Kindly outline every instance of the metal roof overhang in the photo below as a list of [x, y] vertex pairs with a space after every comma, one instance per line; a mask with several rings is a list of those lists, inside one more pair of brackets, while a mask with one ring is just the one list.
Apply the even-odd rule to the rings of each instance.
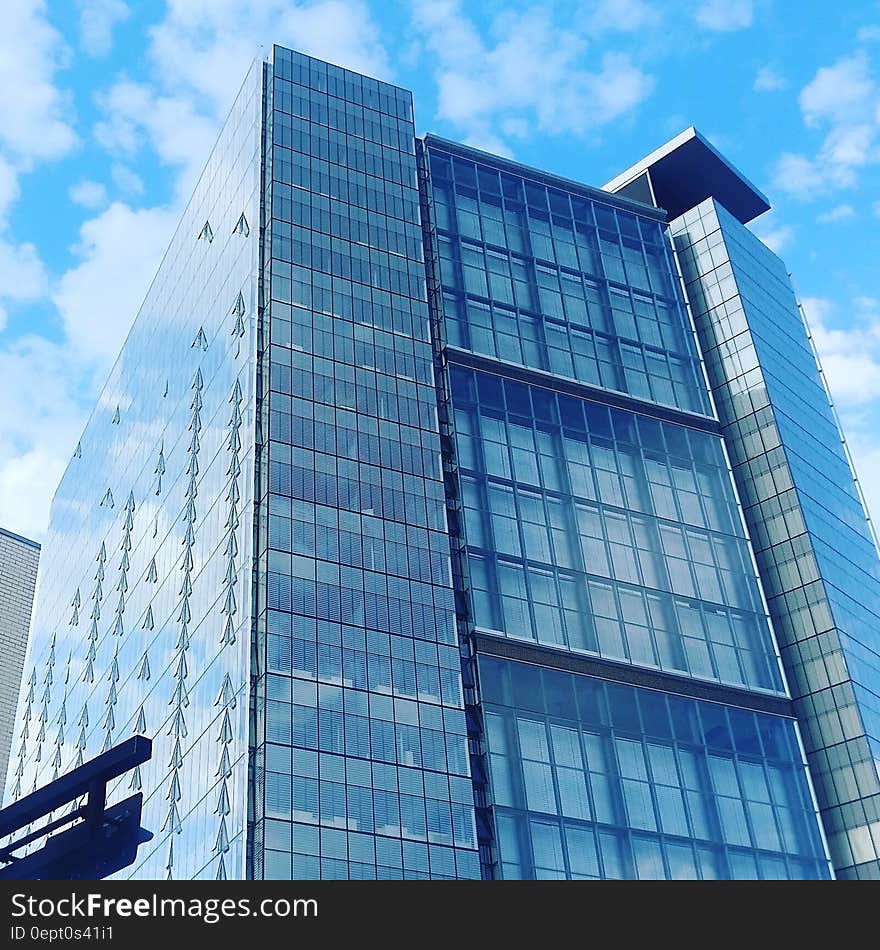
[[667, 212], [670, 219], [674, 219], [712, 196], [744, 225], [771, 207], [765, 195], [759, 190], [713, 147], [695, 128], [691, 127], [657, 149], [603, 186], [603, 190], [615, 193], [625, 189], [647, 172], [649, 176], [656, 204]]

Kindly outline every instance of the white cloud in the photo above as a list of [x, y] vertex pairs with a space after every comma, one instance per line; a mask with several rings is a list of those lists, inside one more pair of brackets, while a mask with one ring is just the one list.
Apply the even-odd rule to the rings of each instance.
[[813, 79], [800, 93], [799, 102], [806, 123], [813, 127], [826, 123], [835, 123], [864, 118], [874, 98], [875, 88], [866, 54], [860, 52], [852, 56], [841, 59], [833, 66], [820, 68]]
[[118, 189], [124, 193], [137, 196], [141, 195], [144, 190], [144, 185], [142, 180], [139, 175], [126, 165], [119, 163], [114, 163], [111, 168], [111, 178]]
[[[13, 178], [4, 181], [2, 160], [0, 163], [0, 330], [4, 329], [9, 321], [8, 305], [13, 304], [28, 304], [45, 297], [49, 287], [49, 280], [44, 266], [36, 247], [28, 242], [18, 243], [3, 234], [3, 215], [17, 195], [17, 181]], [[7, 411], [4, 405], [0, 415]], [[4, 208], [4, 197], [8, 203]]]
[[873, 25], [860, 28], [857, 33], [857, 40], [861, 43], [868, 43], [880, 41], [880, 26]]
[[[61, 37], [48, 22], [45, 3], [40, 0], [18, 0], [3, 7], [3, 29], [0, 33], [0, 329], [8, 324], [10, 305], [27, 304], [44, 297], [48, 290], [48, 280], [45, 268], [36, 247], [29, 242], [18, 242], [8, 229], [9, 212], [20, 194], [19, 178], [39, 161], [60, 158], [76, 145], [77, 139], [69, 119], [71, 111], [67, 99], [54, 84], [55, 75], [61, 66], [66, 51]], [[1, 402], [0, 419], [15, 409], [13, 403]]]
[[[119, 80], [105, 93], [98, 98], [107, 118], [96, 124], [94, 131], [97, 141], [111, 154], [132, 157], [146, 144], [150, 145], [161, 162], [179, 169], [177, 192], [179, 198], [187, 197], [194, 186], [213, 145], [221, 121], [202, 112], [192, 96], [159, 94], [152, 85], [123, 78]], [[135, 184], [130, 177], [128, 183]]]
[[502, 121], [501, 126], [502, 132], [506, 135], [515, 138], [525, 138], [528, 134], [529, 126], [527, 121], [521, 118], [515, 117], [511, 117]]
[[10, 208], [17, 199], [20, 192], [16, 171], [9, 162], [0, 155], [0, 230], [5, 223], [6, 216]]
[[292, 3], [287, 0], [168, 0], [166, 18], [150, 31], [151, 41], [150, 58], [156, 67], [157, 79], [170, 89], [182, 87], [207, 99], [209, 111], [217, 117], [226, 114], [252, 60], [271, 51], [271, 43], [278, 43], [370, 75], [386, 78], [390, 75], [388, 59], [366, 4], [360, 0], [319, 0], [303, 3]]
[[617, 31], [624, 32], [632, 32], [656, 25], [660, 18], [659, 10], [643, 0], [598, 0], [591, 14], [588, 14], [590, 27], [593, 32]]
[[70, 103], [54, 84], [54, 77], [61, 64], [64, 51], [62, 38], [47, 20], [45, 3], [41, 0], [16, 0], [3, 6], [3, 28], [0, 32], [0, 145], [5, 147], [16, 164], [28, 167], [36, 160], [58, 158], [68, 153], [76, 144], [77, 138], [70, 121]]
[[25, 536], [40, 539], [46, 527], [50, 499], [73, 450], [84, 421], [84, 415], [79, 408], [79, 384], [66, 348], [41, 338], [32, 336], [15, 340], [0, 351], [0, 403], [5, 409], [0, 415], [0, 524]]
[[875, 420], [858, 417], [853, 419], [847, 414], [842, 417], [842, 422], [846, 435], [846, 440], [852, 456], [854, 466], [875, 531], [880, 531], [880, 446], [877, 441]]
[[756, 232], [761, 241], [772, 251], [778, 255], [784, 248], [790, 244], [794, 237], [794, 231], [792, 227], [787, 225], [782, 225]]
[[803, 155], [790, 153], [784, 153], [777, 162], [773, 183], [775, 189], [793, 194], [805, 198], [820, 190], [824, 185], [824, 179], [822, 173], [813, 161]]
[[768, 92], [784, 90], [787, 86], [787, 80], [771, 66], [763, 66], [758, 71], [753, 83], [753, 90], [761, 92]]
[[808, 325], [811, 329], [815, 326], [824, 324], [835, 308], [832, 301], [826, 298], [822, 298], [810, 296], [800, 298], [800, 303], [805, 315]]
[[118, 353], [171, 238], [178, 214], [176, 209], [162, 208], [134, 210], [122, 203], [114, 202], [99, 215], [85, 222], [80, 229], [80, 240], [74, 249], [82, 261], [63, 275], [51, 295], [58, 308], [69, 344], [80, 365], [107, 369]]
[[88, 209], [94, 209], [102, 207], [107, 201], [107, 191], [104, 184], [90, 180], [83, 180], [69, 187], [68, 192], [69, 197], [72, 202]]
[[129, 17], [130, 11], [123, 0], [79, 0], [79, 24], [82, 46], [90, 56], [104, 56], [111, 50], [113, 38], [113, 31], [116, 25]]
[[833, 302], [825, 298], [807, 297], [801, 301], [812, 337], [819, 355], [822, 368], [834, 401], [844, 406], [862, 405], [880, 398], [880, 302], [873, 298], [862, 296], [854, 298], [850, 310], [856, 316], [853, 324], [845, 329], [829, 327], [830, 322], [837, 310]]
[[763, 241], [769, 249], [778, 254], [790, 243], [793, 238], [793, 229], [789, 226], [782, 226], [766, 233], [762, 238]]
[[875, 320], [880, 320], [880, 299], [865, 295], [857, 295], [853, 301], [857, 311], [862, 317], [867, 316]]
[[751, 26], [753, 19], [753, 5], [752, 0], [705, 0], [698, 7], [696, 13], [696, 21], [698, 25], [707, 30], [723, 32], [739, 30]]
[[854, 170], [877, 160], [878, 156], [876, 142], [877, 129], [870, 122], [851, 125], [842, 125], [834, 127], [826, 138], [819, 156], [819, 162], [829, 169], [830, 177], [847, 185], [853, 183], [855, 179]]
[[0, 300], [5, 303], [26, 304], [43, 298], [48, 290], [48, 279], [44, 265], [35, 246], [29, 243], [21, 243], [0, 239]]
[[826, 212], [819, 215], [817, 220], [822, 223], [834, 223], [849, 220], [855, 217], [855, 210], [850, 204], [841, 204], [830, 209]]
[[496, 156], [513, 159], [514, 155], [506, 141], [485, 128], [481, 128], [470, 133], [463, 139], [463, 144], [475, 149], [481, 150]]
[[[372, 75], [387, 77], [391, 70], [366, 4], [360, 0], [321, 0], [299, 4], [275, 0], [168, 0], [166, 18], [150, 29], [147, 56], [152, 71], [148, 81], [135, 81], [123, 76], [96, 97], [103, 116], [94, 126], [95, 139], [119, 162], [130, 159], [146, 146], [151, 147], [162, 163], [177, 168], [176, 197], [178, 201], [188, 197], [206, 161], [218, 131], [253, 60], [269, 54], [274, 41]], [[137, 194], [141, 187], [128, 175], [128, 193]]]
[[468, 138], [495, 141], [497, 149], [507, 150], [498, 133], [514, 118], [517, 137], [534, 125], [546, 133], [582, 135], [627, 114], [650, 94], [654, 82], [626, 54], [610, 51], [592, 59], [590, 69], [583, 65], [589, 37], [555, 23], [544, 7], [502, 13], [493, 20], [486, 39], [464, 13], [458, 0], [423, 1], [414, 6], [414, 22], [437, 61], [438, 117], [461, 127]]
[[96, 123], [93, 131], [97, 142], [111, 153], [134, 154], [144, 142], [142, 123], [146, 123], [150, 118], [146, 113], [151, 104], [151, 90], [146, 84], [120, 78], [109, 90], [97, 95], [97, 101], [106, 118]]
[[814, 157], [801, 154], [783, 154], [778, 161], [775, 176], [776, 187], [802, 198], [809, 198], [835, 190], [852, 187], [857, 183], [861, 169], [868, 165], [880, 162], [880, 92], [872, 74], [871, 64], [865, 51], [861, 50], [853, 55], [844, 57], [832, 66], [822, 67], [800, 93], [799, 102], [806, 127], [823, 131], [824, 137]]
[[[47, 527], [51, 500], [63, 474], [69, 457], [50, 449], [48, 439], [43, 444], [37, 445], [22, 454], [14, 455], [0, 463], [0, 520], [6, 528], [31, 539], [41, 540]], [[75, 425], [79, 429], [83, 423], [78, 421]]]
[[778, 254], [793, 241], [795, 234], [794, 228], [790, 225], [781, 223], [777, 220], [775, 211], [771, 210], [749, 224], [749, 229], [772, 251]]

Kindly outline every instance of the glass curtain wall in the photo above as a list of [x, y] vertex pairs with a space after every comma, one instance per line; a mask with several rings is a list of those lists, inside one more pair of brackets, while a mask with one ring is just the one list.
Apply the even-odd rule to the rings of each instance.
[[[448, 472], [456, 572], [466, 597], [458, 614], [473, 713], [471, 740], [487, 780], [476, 787], [480, 815], [491, 830], [482, 855], [486, 877], [827, 877], [823, 845], [758, 579], [661, 215], [654, 210], [428, 136], [423, 171], [427, 193], [429, 268]], [[707, 702], [640, 688], [646, 668], [663, 672], [655, 689], [704, 697]], [[761, 697], [776, 695], [778, 715], [761, 712]]]
[[880, 817], [880, 650], [876, 633], [880, 619], [880, 563], [851, 467], [784, 263], [712, 198], [671, 223], [718, 408], [799, 719], [837, 876], [871, 878], [880, 876], [876, 830]]
[[247, 801], [247, 704], [251, 606], [255, 387], [261, 148], [261, 64], [255, 63], [245, 81], [54, 497], [43, 555], [6, 800], [18, 798], [136, 733], [152, 738], [152, 759], [108, 787], [110, 805], [140, 791], [144, 797], [142, 822], [155, 836], [119, 876], [151, 879], [244, 877]]
[[466, 878], [479, 876], [459, 657], [457, 649], [419, 214], [411, 94], [406, 91], [277, 47], [271, 84], [268, 194], [269, 356], [263, 415], [268, 421], [265, 571], [265, 607], [259, 617], [256, 645], [253, 876], [268, 878]]

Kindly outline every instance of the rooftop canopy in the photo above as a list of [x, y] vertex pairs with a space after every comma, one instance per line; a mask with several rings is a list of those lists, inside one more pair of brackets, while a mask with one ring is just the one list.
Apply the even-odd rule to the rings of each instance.
[[766, 197], [710, 144], [694, 127], [690, 127], [657, 149], [603, 186], [603, 190], [642, 199], [647, 195], [648, 177], [656, 205], [666, 210], [672, 220], [709, 197], [713, 197], [744, 224], [770, 209], [770, 205]]

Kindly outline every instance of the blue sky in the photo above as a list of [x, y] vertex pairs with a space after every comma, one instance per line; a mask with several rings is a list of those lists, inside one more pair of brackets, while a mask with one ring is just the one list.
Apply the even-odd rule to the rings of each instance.
[[695, 125], [770, 197], [774, 209], [752, 227], [786, 261], [805, 308], [871, 509], [880, 517], [880, 290], [875, 280], [880, 244], [880, 3], [854, 0], [839, 4], [802, 0], [794, 16], [791, 0], [596, 0], [512, 3], [418, 0], [408, 2], [241, 0], [6, 0], [0, 37], [0, 526], [40, 539], [46, 527], [49, 503], [98, 390], [142, 299], [218, 129], [250, 62], [275, 41], [414, 89], [418, 130], [437, 132], [598, 186], [685, 127]]

